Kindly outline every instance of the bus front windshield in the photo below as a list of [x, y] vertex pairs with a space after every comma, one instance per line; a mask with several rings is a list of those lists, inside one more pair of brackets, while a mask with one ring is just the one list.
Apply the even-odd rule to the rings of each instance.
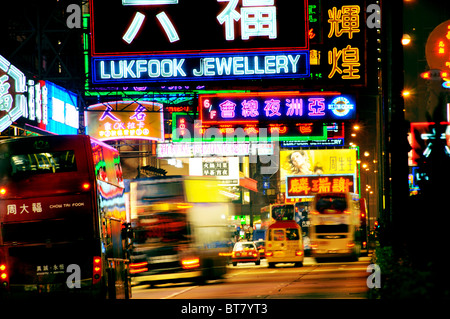
[[273, 218], [278, 221], [289, 220], [293, 220], [294, 218], [294, 214], [295, 210], [293, 205], [282, 205], [278, 206], [273, 206], [272, 209], [272, 218]]

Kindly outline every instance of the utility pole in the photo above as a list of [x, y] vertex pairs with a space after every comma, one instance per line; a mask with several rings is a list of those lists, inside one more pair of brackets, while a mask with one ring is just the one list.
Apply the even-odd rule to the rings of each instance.
[[409, 145], [407, 139], [407, 129], [404, 111], [404, 103], [402, 94], [404, 81], [403, 76], [403, 48], [401, 42], [403, 34], [403, 1], [384, 0], [381, 7], [382, 11], [382, 26], [381, 31], [383, 35], [382, 39], [384, 43], [382, 60], [383, 111], [386, 130], [384, 143], [387, 143], [385, 161], [387, 167], [384, 171], [385, 175], [386, 199], [386, 209], [383, 220], [388, 242], [393, 245], [395, 251], [402, 252], [404, 244], [405, 232], [403, 221], [407, 218], [407, 206], [409, 196], [408, 183], [408, 157]]

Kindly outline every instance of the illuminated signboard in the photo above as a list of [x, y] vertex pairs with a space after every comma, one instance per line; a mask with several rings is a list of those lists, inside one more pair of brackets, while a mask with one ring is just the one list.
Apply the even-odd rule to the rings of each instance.
[[450, 73], [450, 20], [447, 20], [436, 27], [430, 34], [427, 40], [425, 50], [427, 62], [431, 70], [432, 69], [436, 69], [445, 72]]
[[278, 77], [290, 78], [309, 77], [308, 24], [308, 14], [307, 1], [298, 1], [294, 4], [288, 1], [274, 0], [210, 0], [206, 1], [180, 0], [105, 1], [95, 0], [90, 2], [91, 34], [91, 53], [92, 84], [135, 83], [170, 81], [190, 81], [271, 78]]
[[[365, 33], [367, 28], [365, 18], [366, 9], [362, 2], [358, 0], [335, 0], [331, 1], [321, 1], [319, 6], [322, 12], [321, 23], [322, 29], [314, 28], [310, 28], [311, 46], [310, 44], [311, 56], [311, 79], [321, 81], [326, 83], [347, 84], [364, 85], [366, 80], [366, 64], [365, 60], [366, 52], [366, 42]], [[317, 15], [313, 15], [313, 19], [317, 19]]]
[[312, 197], [314, 193], [335, 192], [354, 192], [355, 190], [356, 179], [354, 174], [344, 174], [340, 175], [320, 175], [298, 176], [286, 176], [286, 193], [288, 198], [293, 198]]
[[302, 149], [298, 150], [280, 150], [280, 179], [285, 180], [286, 176], [291, 175], [334, 174], [340, 175], [345, 174], [355, 174], [357, 170], [357, 154], [355, 149], [343, 149], [309, 150]]
[[262, 142], [273, 141], [306, 140], [310, 139], [319, 140], [323, 140], [327, 139], [327, 126], [320, 122], [280, 123], [243, 123], [239, 124], [229, 123], [218, 124], [214, 125], [210, 124], [204, 124], [198, 120], [194, 120], [192, 115], [180, 113], [172, 113], [172, 142], [223, 142], [246, 141], [258, 141]]
[[273, 155], [274, 149], [273, 143], [245, 143], [239, 142], [241, 143], [158, 143], [156, 150], [157, 156], [159, 158], [188, 157], [219, 156], [237, 156], [260, 155]]
[[164, 141], [162, 104], [158, 103], [141, 101], [140, 102], [128, 101], [114, 101], [116, 102], [102, 103], [90, 106], [86, 114], [88, 134], [100, 140], [131, 139], [144, 139], [149, 140]]
[[235, 185], [239, 185], [239, 157], [213, 157], [209, 158], [189, 158], [189, 176], [213, 176], [221, 180], [221, 185], [230, 186]]
[[25, 75], [2, 56], [0, 54], [0, 133], [7, 128], [16, 120], [27, 112], [27, 99], [24, 94], [27, 91]]
[[57, 134], [77, 134], [79, 126], [79, 113], [77, 109], [78, 99], [78, 95], [48, 81], [40, 81], [42, 93], [42, 110], [47, 109], [47, 115], [43, 118], [47, 117], [47, 123], [45, 127], [46, 130]]
[[411, 147], [410, 166], [414, 166], [418, 165], [418, 161], [428, 157], [433, 149], [437, 151], [434, 147], [436, 139], [441, 138], [439, 139], [445, 140], [445, 148], [443, 151], [450, 157], [450, 122], [442, 122], [437, 124], [433, 122], [412, 122], [410, 130], [411, 132]]
[[199, 96], [199, 108], [200, 120], [205, 124], [228, 123], [277, 123], [322, 120], [343, 120], [355, 118], [356, 112], [355, 100], [353, 96], [347, 95], [342, 95], [336, 92], [309, 92], [305, 93], [295, 92], [262, 92], [256, 93], [216, 94]]
[[326, 123], [327, 131], [327, 139], [323, 140], [315, 140], [293, 141], [280, 141], [280, 148], [296, 148], [314, 146], [344, 146], [344, 123], [342, 122], [340, 123]]

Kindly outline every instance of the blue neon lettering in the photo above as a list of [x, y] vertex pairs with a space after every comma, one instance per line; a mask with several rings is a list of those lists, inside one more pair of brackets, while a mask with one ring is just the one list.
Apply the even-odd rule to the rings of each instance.
[[130, 61], [124, 60], [125, 76], [125, 78], [128, 78], [128, 74], [131, 78], [136, 78], [136, 74], [134, 73], [132, 69], [134, 65], [135, 61], [136, 60], [132, 60]]
[[227, 58], [223, 57], [221, 58], [216, 58], [216, 62], [217, 70], [218, 75], [223, 75], [225, 71], [226, 76], [227, 75], [230, 75], [232, 66], [232, 58]]

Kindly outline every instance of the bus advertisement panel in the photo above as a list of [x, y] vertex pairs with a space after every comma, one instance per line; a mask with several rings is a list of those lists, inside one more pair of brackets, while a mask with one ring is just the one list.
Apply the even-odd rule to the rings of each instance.
[[60, 135], [12, 139], [0, 142], [0, 265], [2, 272], [0, 279], [0, 295], [9, 297], [58, 296], [62, 295], [119, 298], [130, 297], [130, 290], [126, 252], [126, 238], [122, 229], [126, 227], [126, 216], [123, 186], [119, 156], [117, 150], [87, 136], [75, 135], [66, 136]]

